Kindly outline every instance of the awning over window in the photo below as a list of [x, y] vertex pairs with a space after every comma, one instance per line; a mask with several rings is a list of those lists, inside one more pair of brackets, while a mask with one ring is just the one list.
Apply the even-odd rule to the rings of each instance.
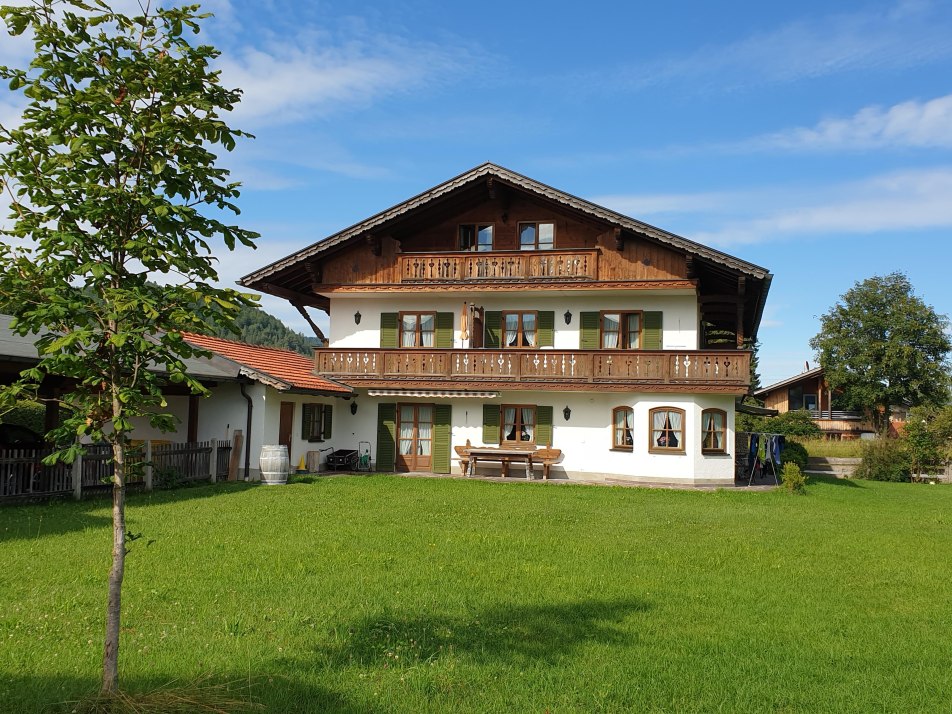
[[491, 391], [444, 390], [412, 390], [390, 389], [370, 389], [367, 395], [375, 397], [403, 397], [426, 398], [468, 398], [491, 399], [499, 396], [499, 392]]

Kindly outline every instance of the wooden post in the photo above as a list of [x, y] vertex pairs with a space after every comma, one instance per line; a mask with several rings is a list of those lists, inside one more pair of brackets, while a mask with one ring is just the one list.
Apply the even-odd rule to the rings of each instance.
[[232, 448], [230, 456], [228, 479], [230, 481], [236, 481], [238, 476], [238, 472], [243, 444], [244, 439], [242, 430], [234, 430], [232, 438]]
[[82, 496], [82, 476], [83, 470], [82, 455], [77, 455], [72, 465], [72, 474], [73, 496], [75, 500], [80, 500]]
[[153, 490], [153, 476], [152, 453], [152, 445], [151, 440], [146, 440], [144, 444], [145, 453], [144, 456], [145, 461], [144, 470], [144, 486], [147, 491]]
[[210, 482], [213, 484], [217, 482], [217, 461], [218, 443], [217, 439], [212, 439], [210, 442], [211, 447], [210, 454], [210, 464], [209, 468], [210, 476]]

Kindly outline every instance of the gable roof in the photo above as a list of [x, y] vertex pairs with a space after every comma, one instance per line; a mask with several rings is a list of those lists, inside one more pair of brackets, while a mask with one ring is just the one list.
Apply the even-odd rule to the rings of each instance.
[[314, 361], [293, 351], [275, 348], [258, 346], [231, 340], [183, 332], [183, 337], [191, 344], [225, 358], [239, 366], [243, 375], [267, 384], [281, 391], [290, 391], [342, 396], [350, 395], [354, 392], [349, 386], [313, 375]]
[[791, 385], [798, 382], [823, 375], [823, 368], [819, 366], [796, 375], [759, 389], [754, 392], [754, 396], [758, 396], [772, 391], [775, 389]]
[[[35, 343], [39, 336], [35, 334], [20, 335], [9, 328], [13, 317], [0, 313], [0, 361], [12, 365], [32, 365], [40, 361]], [[183, 360], [189, 374], [200, 380], [221, 381], [237, 380], [240, 376], [234, 363], [217, 355], [210, 357], [193, 357]]]
[[493, 177], [537, 195], [617, 226], [649, 237], [661, 243], [706, 259], [758, 279], [768, 282], [772, 276], [766, 269], [577, 197], [495, 164], [487, 162], [375, 215], [243, 277], [237, 283], [249, 287], [266, 280], [270, 276], [296, 263], [314, 257], [406, 214], [475, 181], [488, 177]]

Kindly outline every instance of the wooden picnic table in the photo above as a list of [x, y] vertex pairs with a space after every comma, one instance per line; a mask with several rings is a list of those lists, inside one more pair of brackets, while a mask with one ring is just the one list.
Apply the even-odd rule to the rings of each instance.
[[526, 479], [532, 479], [532, 458], [536, 448], [500, 447], [467, 447], [470, 459], [469, 470], [469, 475], [475, 475], [477, 461], [497, 461], [502, 463], [502, 477], [507, 477], [509, 473], [509, 463], [514, 462], [524, 462], [526, 466]]

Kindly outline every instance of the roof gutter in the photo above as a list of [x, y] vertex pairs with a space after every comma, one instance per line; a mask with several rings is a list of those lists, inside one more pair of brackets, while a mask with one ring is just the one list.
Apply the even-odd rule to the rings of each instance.
[[239, 383], [241, 395], [246, 399], [247, 403], [246, 431], [245, 444], [245, 458], [244, 462], [245, 474], [245, 481], [250, 481], [250, 463], [251, 457], [250, 453], [253, 407], [253, 401], [251, 397], [245, 390], [246, 386], [246, 382], [242, 381]]

